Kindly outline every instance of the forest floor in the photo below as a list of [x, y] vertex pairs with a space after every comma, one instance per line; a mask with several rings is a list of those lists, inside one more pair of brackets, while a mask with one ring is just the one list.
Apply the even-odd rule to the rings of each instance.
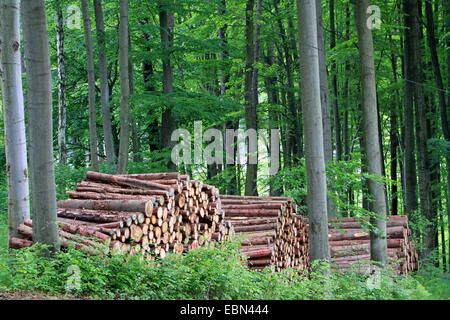
[[3, 300], [91, 300], [92, 298], [88, 296], [80, 296], [66, 295], [68, 294], [62, 295], [50, 295], [43, 292], [34, 292], [18, 290], [10, 291], [0, 292], [0, 301]]

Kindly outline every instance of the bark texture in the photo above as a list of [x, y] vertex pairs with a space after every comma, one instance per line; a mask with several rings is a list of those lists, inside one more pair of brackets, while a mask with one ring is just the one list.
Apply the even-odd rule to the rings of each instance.
[[23, 223], [25, 219], [30, 218], [28, 173], [24, 109], [24, 103], [22, 81], [20, 43], [20, 25], [19, 20], [20, 4], [19, 0], [5, 0], [0, 2], [0, 40], [1, 44], [0, 51], [0, 75], [2, 95], [3, 115], [5, 143], [6, 165], [6, 170], [8, 190], [8, 214], [9, 218], [8, 229], [8, 235], [9, 239], [19, 236], [17, 229], [18, 225]]
[[92, 41], [91, 26], [91, 21], [89, 15], [89, 8], [87, 0], [81, 0], [82, 8], [83, 23], [85, 39], [87, 62], [88, 87], [89, 123], [90, 147], [91, 166], [93, 171], [98, 171], [97, 137], [96, 122], [96, 103], [95, 80], [95, 72], [94, 65]]
[[321, 259], [330, 260], [330, 254], [328, 240], [327, 207], [327, 191], [323, 141], [323, 134], [320, 92], [319, 65], [319, 59], [317, 49], [317, 36], [315, 0], [297, 0], [298, 25], [299, 35], [300, 59], [300, 68], [302, 99], [302, 103], [304, 115], [305, 152], [307, 175], [307, 199], [309, 222], [310, 254], [311, 261]]
[[[367, 8], [371, 3], [367, 0], [356, 1], [355, 12], [355, 20], [358, 36], [358, 46], [360, 58], [360, 71], [362, 94], [363, 128], [363, 147], [365, 155], [365, 165], [369, 174], [382, 176], [380, 145], [378, 139], [379, 135], [378, 124], [375, 73], [372, 34], [366, 23], [368, 18], [367, 12]], [[386, 215], [386, 201], [385, 197], [384, 186], [371, 179], [368, 182], [368, 192], [374, 198], [369, 204], [369, 208], [376, 216], [376, 218], [371, 217], [371, 222], [378, 228], [377, 232], [370, 232], [370, 238], [371, 242], [370, 253], [371, 260], [377, 261], [383, 264], [387, 263], [386, 222], [384, 218]]]
[[52, 116], [51, 71], [45, 8], [45, 2], [41, 0], [23, 0], [21, 4], [25, 58], [27, 69], [27, 84], [28, 112], [30, 127], [30, 153], [31, 175], [32, 214], [35, 223], [33, 227], [33, 238], [35, 242], [52, 245], [54, 249], [58, 249], [58, 235], [56, 221], [56, 192], [53, 161]]
[[115, 164], [114, 142], [112, 130], [111, 117], [111, 113], [109, 101], [109, 87], [107, 75], [107, 63], [104, 22], [102, 6], [101, 0], [94, 0], [94, 7], [95, 15], [98, 50], [98, 63], [100, 82], [100, 88], [102, 111], [103, 132], [104, 136], [105, 148], [107, 163], [110, 167]]

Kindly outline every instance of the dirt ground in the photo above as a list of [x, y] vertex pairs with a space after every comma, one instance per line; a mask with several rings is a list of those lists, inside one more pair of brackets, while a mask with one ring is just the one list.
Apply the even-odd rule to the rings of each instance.
[[0, 300], [89, 300], [89, 297], [84, 297], [68, 295], [62, 295], [58, 296], [54, 295], [49, 295], [44, 293], [36, 292], [14, 291], [9, 291], [5, 292], [0, 292]]

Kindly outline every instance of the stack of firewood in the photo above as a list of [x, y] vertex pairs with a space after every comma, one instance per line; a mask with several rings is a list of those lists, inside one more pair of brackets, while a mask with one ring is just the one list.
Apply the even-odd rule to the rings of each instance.
[[[246, 263], [252, 269], [261, 269], [267, 266], [274, 266], [276, 271], [286, 268], [308, 269], [310, 264], [309, 257], [308, 219], [296, 214], [297, 210], [292, 198], [220, 195], [217, 188], [177, 173], [163, 173], [120, 175], [112, 175], [88, 171], [85, 180], [77, 184], [76, 190], [68, 192], [71, 199], [59, 201], [57, 210], [60, 244], [66, 247], [72, 246], [90, 254], [108, 253], [130, 253], [143, 252], [150, 260], [156, 256], [165, 257], [168, 252], [179, 253], [205, 245], [228, 239], [233, 235], [242, 236], [241, 251], [246, 257]], [[333, 269], [341, 271], [353, 267], [362, 272], [370, 270], [370, 234], [356, 218], [329, 218], [329, 241]], [[387, 240], [389, 261], [399, 273], [406, 273], [418, 269], [418, 256], [413, 244], [409, 239], [411, 233], [406, 216], [389, 216], [387, 223]], [[32, 220], [27, 220], [17, 228], [23, 238], [10, 238], [10, 248], [28, 247], [33, 244]]]
[[[366, 272], [370, 270], [369, 262], [370, 258], [370, 235], [368, 231], [362, 228], [361, 223], [355, 218], [329, 218], [329, 240], [332, 263], [332, 267], [336, 270], [343, 270], [350, 268], [354, 271]], [[391, 266], [399, 273], [404, 274], [418, 269], [418, 255], [413, 244], [409, 239], [411, 231], [408, 225], [407, 216], [388, 216], [387, 227], [386, 231], [387, 235], [388, 259]]]
[[[190, 180], [189, 176], [176, 173], [163, 173], [120, 175], [112, 175], [95, 172], [88, 172], [85, 181], [78, 183], [75, 191], [68, 191], [71, 199], [58, 201], [57, 213], [61, 242], [64, 247], [76, 242], [77, 248], [94, 254], [99, 252], [94, 242], [84, 238], [77, 242], [77, 235], [85, 235], [99, 240], [114, 252], [131, 253], [142, 252], [151, 259], [156, 256], [165, 257], [167, 252], [179, 253], [208, 244], [213, 244], [212, 234], [218, 233], [223, 240], [228, 236], [229, 228], [223, 222], [224, 217], [218, 197], [218, 189], [197, 180]], [[18, 231], [28, 240], [32, 240], [30, 231], [32, 222], [28, 220], [28, 225], [20, 225]], [[11, 247], [22, 247], [32, 244], [28, 242], [21, 245], [15, 238]], [[213, 207], [209, 203], [215, 203], [220, 205]], [[109, 251], [102, 248], [101, 252]], [[20, 231], [27, 228], [25, 232]]]
[[221, 208], [225, 214], [225, 222], [231, 225], [233, 234], [243, 237], [241, 252], [248, 256], [247, 263], [251, 269], [261, 269], [272, 264], [277, 271], [284, 268], [293, 267], [305, 270], [309, 266], [308, 239], [307, 227], [302, 218], [293, 215], [296, 211], [296, 207], [291, 198], [283, 197], [233, 196], [229, 195], [219, 195]]

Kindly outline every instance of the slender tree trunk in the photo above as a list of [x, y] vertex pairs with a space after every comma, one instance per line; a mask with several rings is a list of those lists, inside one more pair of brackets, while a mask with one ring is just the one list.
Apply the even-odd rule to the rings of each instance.
[[[431, 59], [435, 81], [438, 89], [438, 98], [442, 131], [446, 141], [450, 142], [450, 137], [449, 120], [447, 112], [448, 103], [450, 103], [450, 95], [448, 98], [446, 103], [442, 77], [440, 70], [440, 66], [436, 46], [435, 30], [432, 7], [431, 3], [425, 1], [425, 8], [427, 21], [426, 25], [427, 31], [428, 46], [430, 50]], [[447, 156], [446, 162], [447, 174], [447, 192], [450, 193], [450, 160]], [[448, 30], [448, 1], [445, 1], [447, 8], [444, 8], [444, 16], [447, 17], [446, 22], [447, 32]], [[448, 45], [449, 41], [447, 36], [447, 59], [448, 67], [450, 67], [450, 60], [449, 47]], [[445, 243], [443, 247], [444, 270], [446, 269], [445, 254]], [[450, 216], [450, 206], [447, 200], [447, 212], [449, 218]], [[441, 220], [443, 215], [439, 214]], [[450, 243], [449, 245], [449, 251], [450, 249]]]
[[427, 224], [424, 228], [423, 236], [424, 248], [421, 256], [427, 257], [434, 248], [435, 231], [434, 218], [431, 202], [430, 168], [427, 153], [427, 129], [424, 90], [422, 85], [417, 85], [417, 83], [423, 83], [423, 75], [421, 63], [420, 32], [418, 5], [418, 0], [405, 0], [405, 7], [406, 21], [405, 26], [408, 30], [405, 35], [405, 41], [410, 43], [412, 51], [407, 59], [411, 59], [408, 64], [410, 79], [416, 82], [414, 85], [414, 100], [415, 122], [418, 164], [419, 188], [421, 215], [427, 220]]
[[[412, 82], [406, 80], [405, 84], [404, 101], [404, 156], [405, 200], [405, 213], [410, 217], [412, 221], [415, 221], [414, 215], [418, 208], [417, 193], [417, 183], [415, 151], [414, 128], [414, 86]], [[412, 64], [415, 63], [411, 60], [413, 52], [412, 42], [408, 39], [412, 37], [410, 28], [406, 28], [404, 38], [404, 63], [403, 72], [406, 79], [412, 79]], [[404, 25], [406, 26], [410, 25], [410, 18], [406, 11], [406, 4], [409, 0], [403, 0], [403, 10], [406, 14], [404, 17]]]
[[323, 28], [322, 9], [321, 4], [321, 0], [316, 0], [317, 31], [318, 39], [318, 46], [320, 78], [321, 105], [323, 125], [324, 145], [324, 150], [325, 162], [327, 163], [333, 160], [332, 139], [332, 134], [330, 114], [329, 105], [329, 96], [328, 79], [326, 62], [325, 43]]
[[[397, 106], [400, 102], [396, 94], [393, 100], [393, 105], [391, 106], [390, 123], [390, 154], [391, 158], [390, 173], [390, 178], [393, 182], [391, 186], [391, 215], [398, 215], [398, 199], [397, 176], [397, 152], [399, 144], [398, 137], [398, 122], [397, 115], [398, 113]], [[394, 80], [394, 84], [398, 83], [397, 82], [397, 57], [394, 52], [391, 55], [391, 61]]]
[[[334, 126], [334, 131], [336, 150], [336, 160], [339, 161], [342, 159], [342, 152], [341, 131], [341, 127], [339, 114], [338, 99], [337, 74], [337, 65], [334, 60], [331, 65], [332, 81], [332, 89], [333, 97], [332, 104], [333, 108]], [[330, 49], [333, 50], [336, 45], [336, 32], [335, 21], [334, 0], [330, 0]]]
[[[254, 49], [254, 64], [257, 64], [259, 62], [260, 48], [260, 30], [261, 10], [261, 0], [257, 0], [256, 13], [257, 13], [256, 18], [255, 24]], [[252, 104], [253, 104], [252, 108], [256, 115], [256, 113], [258, 102], [258, 69], [256, 66], [253, 68], [252, 85]]]
[[[255, 106], [253, 100], [253, 93], [252, 89], [255, 52], [254, 40], [253, 23], [254, 0], [248, 0], [246, 6], [246, 53], [245, 76], [245, 87], [244, 91], [245, 101], [245, 112], [246, 126], [247, 130], [253, 130], [257, 131], [257, 116]], [[257, 158], [257, 150], [249, 150], [252, 143], [249, 136], [248, 143], [249, 149], [248, 147], [247, 165], [245, 185], [245, 195], [250, 196], [257, 195], [257, 163], [250, 163], [252, 158], [256, 156]], [[252, 153], [256, 152], [256, 155]]]
[[8, 228], [8, 238], [15, 237], [20, 237], [17, 230], [18, 224], [23, 224], [24, 220], [30, 218], [28, 174], [24, 108], [24, 102], [22, 82], [20, 42], [20, 24], [19, 20], [20, 12], [20, 0], [4, 0], [0, 2], [0, 75], [2, 94], [2, 98], [5, 145], [6, 163], [6, 170], [8, 189], [8, 215], [9, 219]]
[[22, 0], [21, 4], [25, 58], [27, 67], [27, 90], [28, 112], [30, 127], [30, 145], [31, 183], [33, 227], [33, 240], [39, 243], [52, 245], [55, 250], [59, 249], [56, 219], [56, 193], [53, 156], [52, 117], [51, 71], [46, 22], [45, 5], [45, 0]]
[[448, 141], [450, 141], [450, 131], [449, 126], [450, 120], [447, 114], [447, 107], [445, 99], [445, 94], [443, 88], [443, 82], [440, 70], [439, 60], [438, 57], [436, 47], [435, 29], [433, 17], [432, 5], [429, 1], [425, 1], [425, 6], [427, 22], [426, 24], [427, 32], [427, 38], [428, 46], [430, 50], [431, 60], [433, 68], [433, 72], [435, 79], [436, 85], [439, 90], [437, 91], [438, 95], [439, 109], [440, 109], [442, 130], [444, 135], [444, 138]]
[[[325, 165], [333, 161], [332, 133], [331, 124], [329, 102], [329, 95], [328, 80], [325, 49], [325, 42], [323, 30], [323, 23], [321, 2], [320, 0], [316, 0], [317, 31], [318, 39], [319, 70], [320, 84], [321, 109], [322, 113], [324, 145], [324, 149]], [[337, 217], [337, 211], [332, 199], [327, 196], [327, 209], [329, 217]], [[334, 186], [334, 182], [330, 180], [328, 183], [328, 188], [332, 188]]]
[[[349, 87], [350, 73], [350, 64], [347, 60], [345, 63], [345, 78], [343, 91], [345, 98], [345, 105], [343, 125], [343, 144], [344, 160], [349, 162], [350, 158], [350, 149], [349, 138], [351, 135], [351, 131], [349, 127], [349, 120], [350, 98], [350, 91]], [[346, 6], [346, 22], [345, 39], [348, 41], [350, 37], [350, 14], [349, 3]], [[353, 191], [350, 185], [346, 194], [348, 207], [353, 204]], [[348, 210], [346, 215], [351, 216], [350, 210]]]
[[[274, 111], [272, 105], [279, 105], [278, 91], [276, 87], [276, 83], [277, 79], [275, 75], [270, 77], [265, 77], [264, 81], [267, 93], [269, 106], [268, 112], [269, 124], [269, 129], [279, 129], [278, 127], [279, 125], [277, 119], [277, 112]], [[273, 44], [268, 42], [267, 47], [267, 51], [266, 62], [269, 67], [273, 66], [275, 63], [275, 58]], [[282, 190], [274, 186], [272, 180], [270, 183], [270, 196], [279, 196], [282, 194]], [[270, 149], [273, 150], [272, 145], [270, 145]], [[280, 159], [280, 152], [278, 156]]]
[[104, 24], [103, 12], [101, 0], [94, 0], [94, 6], [97, 38], [98, 50], [98, 63], [100, 82], [100, 87], [102, 111], [102, 120], [105, 145], [106, 157], [108, 166], [114, 166], [115, 164], [114, 142], [113, 137], [111, 119], [111, 113], [109, 101], [109, 88], [107, 72], [106, 38]]
[[[133, 161], [136, 162], [140, 162], [142, 161], [141, 157], [139, 153], [139, 137], [137, 120], [135, 115], [131, 121], [131, 139], [132, 143]], [[134, 69], [132, 60], [129, 57], [128, 62], [129, 84], [129, 93], [131, 97], [134, 93]], [[132, 50], [131, 45], [131, 41], [130, 32], [128, 29], [128, 34], [129, 52], [133, 51]]]
[[130, 132], [130, 110], [129, 106], [130, 92], [129, 63], [128, 53], [129, 49], [128, 24], [128, 0], [120, 0], [120, 18], [119, 41], [119, 54], [120, 76], [120, 89], [121, 93], [120, 112], [120, 136], [119, 155], [117, 173], [124, 174], [127, 172]]
[[[223, 64], [225, 57], [228, 57], [228, 51], [225, 47], [227, 44], [226, 33], [227, 35], [227, 24], [225, 24], [219, 28], [218, 33], [218, 37], [220, 40], [219, 48], [220, 46], [221, 50], [219, 53], [219, 59]], [[230, 76], [229, 72], [228, 72], [222, 63], [220, 70], [220, 95], [225, 95], [227, 88], [227, 84], [229, 80]], [[218, 10], [218, 15], [224, 15], [226, 11], [226, 0], [222, 0], [221, 6]]]
[[[298, 99], [295, 99], [295, 92], [294, 83], [295, 71], [297, 68], [299, 73], [300, 65], [297, 45], [298, 41], [296, 40], [294, 23], [292, 18], [294, 13], [288, 15], [287, 20], [288, 24], [287, 37], [282, 37], [290, 40], [285, 42], [290, 44], [285, 46], [285, 53], [292, 52], [292, 59], [289, 53], [289, 59], [285, 62], [293, 65], [288, 68], [286, 63], [286, 70], [289, 71], [288, 82], [289, 89], [292, 93], [288, 97], [288, 102], [291, 98], [292, 109], [296, 115], [294, 119], [296, 120], [293, 127], [295, 136], [294, 143], [292, 143], [294, 158], [294, 163], [298, 163], [299, 159], [303, 158], [304, 154], [303, 147], [302, 109], [301, 102], [301, 89], [300, 77], [298, 77]], [[295, 6], [295, 1], [289, 1], [288, 5]], [[330, 129], [330, 140], [331, 138], [331, 127]]]
[[[164, 51], [162, 59], [163, 71], [163, 94], [169, 95], [173, 93], [173, 72], [171, 64], [171, 54], [173, 43], [173, 38], [174, 16], [172, 11], [174, 5], [173, 0], [164, 0], [159, 3], [160, 32], [161, 36], [162, 47]], [[174, 116], [172, 112], [173, 107], [171, 96], [170, 98], [166, 99], [167, 105], [162, 115], [161, 132], [161, 144], [162, 148], [167, 148], [174, 144], [170, 141], [170, 137], [176, 125]], [[168, 164], [169, 170], [176, 170], [175, 164], [169, 160]]]
[[[293, 80], [293, 65], [296, 63], [292, 61], [291, 53], [289, 51], [289, 43], [287, 37], [283, 35], [281, 42], [283, 52], [279, 51], [280, 55], [280, 66], [284, 65], [286, 72], [287, 85], [288, 89], [286, 93], [288, 110], [288, 124], [286, 132], [288, 134], [287, 145], [289, 147], [287, 152], [293, 151], [292, 160], [293, 163], [297, 163], [299, 159], [303, 157], [303, 136], [300, 121], [298, 114], [302, 106], [296, 107], [294, 83]], [[279, 0], [274, 0], [274, 7], [277, 18], [279, 30], [279, 33], [285, 35], [286, 33], [283, 26], [278, 7]], [[283, 64], [283, 54], [286, 61]]]
[[95, 74], [93, 54], [92, 40], [91, 27], [91, 21], [89, 15], [89, 8], [87, 0], [81, 0], [83, 20], [85, 39], [86, 50], [87, 60], [87, 66], [88, 84], [89, 92], [88, 97], [89, 103], [89, 123], [90, 145], [90, 151], [92, 170], [94, 171], [98, 171], [97, 137], [96, 126], [96, 102], [95, 79]]
[[[155, 92], [154, 81], [153, 77], [154, 75], [154, 69], [153, 64], [150, 58], [151, 47], [149, 34], [144, 31], [143, 37], [147, 44], [146, 49], [146, 55], [142, 62], [142, 70], [143, 74], [144, 88], [146, 92]], [[151, 117], [153, 120], [148, 126], [147, 132], [149, 139], [149, 145], [150, 151], [159, 150], [161, 149], [159, 134], [159, 129], [158, 118], [152, 115]], [[139, 22], [142, 25], [148, 25], [148, 17]], [[153, 110], [150, 112], [157, 112], [157, 110]]]
[[[447, 199], [446, 203], [447, 205], [447, 222], [448, 220], [447, 226], [448, 230], [447, 231], [450, 237], [450, 161], [448, 158], [446, 162], [447, 170], [447, 191], [446, 189]], [[448, 90], [450, 87], [450, 37], [446, 37], [446, 52], [447, 72], [447, 106], [450, 105], [450, 90]], [[444, 14], [445, 18], [450, 16], [450, 1], [444, 1]], [[447, 34], [450, 32], [450, 23], [449, 19], [445, 19], [445, 30]], [[448, 249], [449, 255], [450, 253], [450, 241], [448, 241]], [[450, 254], [448, 259], [450, 260]], [[449, 267], [450, 270], [450, 264]]]
[[327, 191], [324, 154], [322, 117], [320, 95], [319, 60], [317, 49], [317, 36], [315, 0], [297, 0], [298, 27], [299, 35], [300, 57], [300, 70], [302, 99], [302, 103], [304, 115], [305, 143], [305, 152], [307, 175], [307, 198], [309, 222], [310, 252], [310, 259], [313, 261], [320, 259], [330, 260], [330, 253], [328, 241], [327, 202]]
[[[363, 147], [365, 155], [367, 169], [369, 174], [382, 175], [380, 145], [378, 139], [379, 135], [378, 126], [375, 73], [373, 51], [372, 34], [366, 23], [368, 19], [367, 9], [370, 4], [369, 0], [360, 0], [356, 1], [355, 12], [355, 20], [358, 36], [358, 46], [360, 58], [360, 70], [362, 90], [363, 129], [364, 143]], [[371, 260], [383, 263], [387, 263], [386, 222], [384, 218], [386, 215], [386, 204], [384, 186], [371, 179], [368, 182], [368, 192], [373, 196], [373, 200], [369, 205], [370, 211], [374, 212], [379, 218], [370, 217], [371, 223], [377, 227], [377, 232], [370, 232], [370, 248]]]
[[66, 131], [66, 79], [65, 64], [64, 41], [64, 24], [62, 8], [62, 4], [58, 1], [56, 12], [56, 34], [57, 50], [58, 72], [58, 133], [59, 161], [61, 165], [66, 165], [67, 161]]

